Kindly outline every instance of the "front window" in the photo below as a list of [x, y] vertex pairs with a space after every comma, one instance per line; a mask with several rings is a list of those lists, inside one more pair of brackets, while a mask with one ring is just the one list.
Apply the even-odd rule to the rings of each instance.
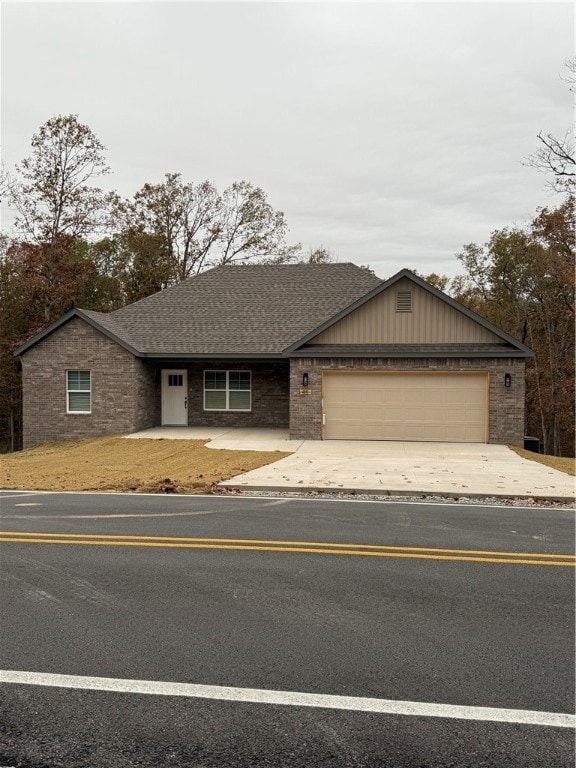
[[67, 413], [91, 413], [91, 372], [88, 370], [67, 370]]
[[251, 371], [204, 371], [204, 410], [230, 410], [251, 411]]

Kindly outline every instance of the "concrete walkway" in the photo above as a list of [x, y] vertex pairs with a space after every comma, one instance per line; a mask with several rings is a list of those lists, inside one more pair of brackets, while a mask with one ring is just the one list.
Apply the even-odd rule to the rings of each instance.
[[168, 427], [162, 426], [148, 429], [124, 436], [129, 439], [173, 439], [209, 441], [206, 447], [214, 449], [269, 451], [293, 452], [302, 446], [304, 441], [300, 440], [293, 441], [288, 439], [288, 429], [273, 429], [259, 428], [255, 429], [204, 427]]
[[248, 490], [293, 491], [316, 490], [351, 491], [377, 494], [510, 497], [546, 498], [568, 500], [575, 498], [576, 478], [541, 464], [522, 458], [505, 446], [480, 444], [384, 441], [289, 441], [287, 430], [275, 429], [237, 429], [160, 427], [129, 435], [129, 438], [151, 438], [208, 440], [207, 447], [217, 449], [273, 451], [291, 452], [291, 456], [220, 483], [221, 487]]

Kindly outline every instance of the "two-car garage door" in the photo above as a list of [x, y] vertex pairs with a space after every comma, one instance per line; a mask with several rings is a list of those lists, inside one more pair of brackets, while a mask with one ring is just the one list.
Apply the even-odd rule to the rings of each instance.
[[410, 372], [324, 371], [322, 382], [323, 416], [323, 438], [328, 439], [488, 442], [488, 374], [484, 372], [470, 373]]

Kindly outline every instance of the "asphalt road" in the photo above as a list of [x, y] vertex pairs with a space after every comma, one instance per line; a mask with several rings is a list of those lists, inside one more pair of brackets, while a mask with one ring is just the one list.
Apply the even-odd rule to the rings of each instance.
[[[346, 697], [347, 708], [311, 707], [297, 699], [281, 704], [140, 693], [49, 687], [43, 684], [4, 683], [0, 688], [0, 765], [24, 768], [122, 768], [130, 766], [290, 766], [545, 767], [574, 766], [574, 730], [550, 725], [520, 724], [508, 710], [565, 713], [574, 712], [574, 569], [564, 557], [574, 549], [574, 514], [568, 510], [314, 500], [16, 493], [2, 492], [2, 568], [1, 669], [76, 676], [82, 686], [87, 677], [153, 681]], [[459, 706], [462, 715], [359, 711], [356, 701], [366, 699]], [[496, 723], [467, 717], [479, 707], [497, 709]]]

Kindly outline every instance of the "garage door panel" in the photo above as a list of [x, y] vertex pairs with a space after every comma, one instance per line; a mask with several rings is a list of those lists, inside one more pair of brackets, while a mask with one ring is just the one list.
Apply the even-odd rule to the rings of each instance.
[[325, 373], [323, 378], [324, 434], [325, 439], [360, 439], [486, 442], [487, 428], [487, 393], [488, 377], [486, 373], [457, 374], [405, 373]]
[[[446, 403], [446, 398], [445, 393], [434, 390], [426, 393], [426, 407], [444, 407]], [[422, 394], [417, 392], [408, 392], [404, 398], [404, 405], [409, 409], [416, 409], [422, 406]]]
[[[379, 408], [389, 402], [388, 393], [386, 392], [369, 391], [363, 393], [360, 399], [367, 408], [374, 407]], [[357, 398], [357, 393], [349, 392], [348, 395], [347, 403], [354, 402]]]
[[389, 408], [403, 408], [405, 404], [405, 396], [401, 393], [386, 393], [386, 397], [382, 401], [382, 405], [383, 405]]

